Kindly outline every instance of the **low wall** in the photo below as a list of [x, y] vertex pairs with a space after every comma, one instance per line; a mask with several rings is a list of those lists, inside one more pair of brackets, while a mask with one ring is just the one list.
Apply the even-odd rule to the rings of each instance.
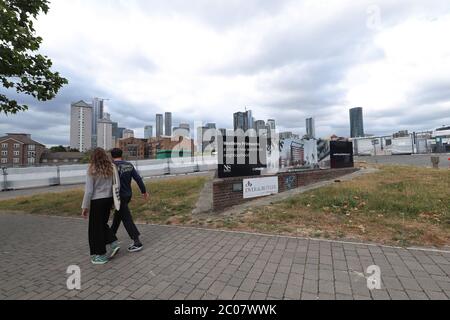
[[[84, 183], [86, 179], [87, 164], [70, 165], [48, 166], [0, 168], [0, 191], [9, 190], [14, 190], [57, 185], [67, 185]], [[135, 166], [139, 173], [144, 178], [172, 174], [184, 174], [214, 170], [217, 168], [217, 157], [190, 157], [188, 158], [175, 158], [163, 160], [145, 160], [129, 161]]]
[[[337, 169], [315, 170], [299, 172], [292, 172], [280, 173], [276, 175], [266, 176], [260, 176], [263, 177], [269, 177], [278, 176], [279, 193], [289, 190], [308, 185], [322, 181], [333, 179], [358, 171], [360, 169], [354, 168], [346, 168], [342, 169]], [[256, 199], [244, 199], [243, 194], [243, 190], [233, 191], [233, 186], [241, 184], [242, 185], [244, 179], [253, 178], [259, 178], [257, 177], [239, 177], [235, 178], [226, 178], [222, 179], [216, 178], [213, 182], [213, 211], [222, 211], [227, 208]]]

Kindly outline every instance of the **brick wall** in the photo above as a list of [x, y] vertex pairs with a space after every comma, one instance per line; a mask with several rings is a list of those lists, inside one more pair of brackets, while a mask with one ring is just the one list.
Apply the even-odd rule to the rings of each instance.
[[[291, 189], [312, 184], [318, 182], [337, 178], [359, 170], [355, 168], [346, 168], [344, 169], [339, 169], [317, 170], [300, 172], [282, 173], [277, 174], [279, 182], [279, 191], [280, 193]], [[243, 179], [252, 178], [259, 178], [257, 177], [238, 177], [236, 178], [228, 178], [220, 179], [216, 178], [213, 182], [213, 207], [214, 211], [221, 211], [232, 206], [244, 203], [256, 199], [243, 199], [243, 191], [233, 191], [233, 185], [238, 184], [242, 184]]]

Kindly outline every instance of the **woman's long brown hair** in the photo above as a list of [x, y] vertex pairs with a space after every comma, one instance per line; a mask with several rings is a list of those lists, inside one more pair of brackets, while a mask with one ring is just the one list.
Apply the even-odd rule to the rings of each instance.
[[104, 178], [112, 177], [113, 173], [112, 163], [107, 154], [102, 148], [96, 148], [93, 152], [91, 156], [90, 166], [89, 167], [89, 171], [88, 171], [91, 176], [97, 176], [106, 177]]

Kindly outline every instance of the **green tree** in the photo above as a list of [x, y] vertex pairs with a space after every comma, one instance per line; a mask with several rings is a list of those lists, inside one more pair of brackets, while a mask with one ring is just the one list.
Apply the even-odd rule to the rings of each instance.
[[90, 163], [92, 152], [92, 150], [88, 150], [90, 151], [86, 151], [83, 155], [83, 157], [80, 161], [80, 163], [85, 164]]
[[59, 146], [55, 146], [50, 148], [50, 151], [53, 152], [67, 152], [66, 148], [64, 146], [60, 145]]
[[[32, 96], [40, 101], [45, 101], [53, 99], [56, 95], [61, 87], [68, 82], [65, 78], [61, 77], [59, 73], [51, 71], [52, 61], [46, 56], [36, 53], [40, 46], [42, 38], [36, 35], [33, 23], [41, 12], [45, 14], [49, 11], [48, 0], [0, 0], [0, 82], [3, 87], [7, 89], [15, 89], [17, 93], [23, 93]], [[27, 105], [21, 104], [3, 94], [0, 94], [0, 113], [10, 113], [14, 114], [28, 109]]]

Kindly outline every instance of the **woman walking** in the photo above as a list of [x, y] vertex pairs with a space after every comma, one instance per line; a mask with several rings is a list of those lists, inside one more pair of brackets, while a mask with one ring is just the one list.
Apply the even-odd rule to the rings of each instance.
[[[120, 248], [116, 237], [110, 229], [108, 223], [110, 214], [113, 204], [113, 192], [112, 188], [113, 180], [113, 165], [105, 151], [101, 148], [96, 148], [93, 152], [87, 174], [85, 190], [82, 206], [82, 216], [86, 219], [89, 215], [89, 231], [88, 231], [91, 260], [92, 264], [104, 264], [118, 252]], [[111, 253], [107, 255], [106, 245], [111, 244]]]

